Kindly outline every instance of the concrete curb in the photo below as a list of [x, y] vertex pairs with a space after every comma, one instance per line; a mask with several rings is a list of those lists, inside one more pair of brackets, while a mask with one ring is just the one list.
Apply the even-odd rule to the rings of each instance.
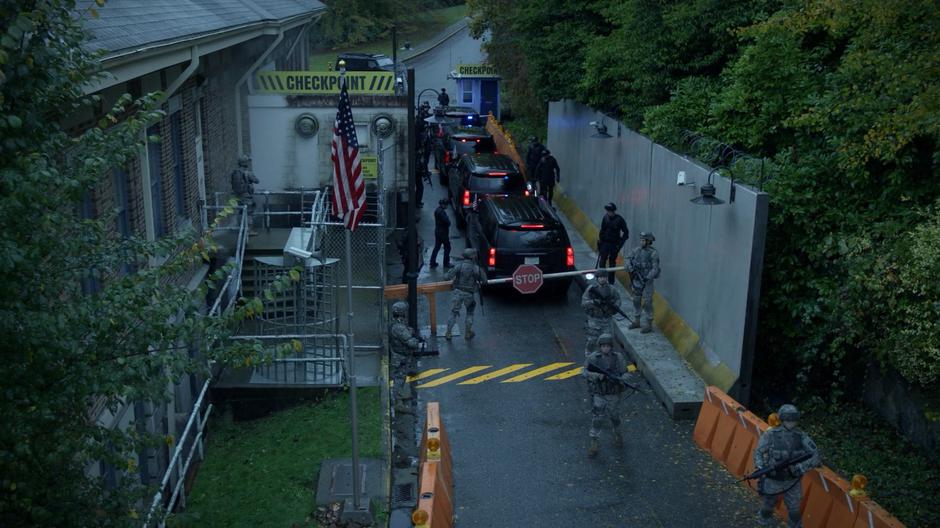
[[[657, 330], [649, 335], [628, 328], [629, 321], [615, 321], [613, 328], [614, 336], [624, 348], [651, 386], [657, 398], [662, 402], [672, 419], [695, 419], [702, 404], [705, 387], [704, 382], [681, 357], [664, 335]], [[598, 258], [587, 239], [596, 240], [597, 229], [586, 215], [568, 197], [556, 195], [560, 215], [566, 225], [576, 256], [576, 262], [588, 263], [577, 267], [581, 269], [591, 269]], [[622, 283], [623, 279], [618, 271], [618, 279], [613, 285], [623, 300], [632, 299]], [[582, 293], [589, 283], [580, 274], [574, 280]]]
[[446, 28], [431, 40], [431, 44], [426, 44], [422, 43], [423, 49], [420, 47], [412, 54], [406, 57], [402, 56], [400, 59], [401, 62], [406, 62], [418, 58], [424, 54], [436, 48], [468, 26], [469, 19], [466, 17]]

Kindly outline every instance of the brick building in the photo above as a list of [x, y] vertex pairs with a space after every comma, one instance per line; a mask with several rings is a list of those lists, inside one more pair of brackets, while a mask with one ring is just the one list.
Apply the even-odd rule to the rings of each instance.
[[[161, 141], [142, 148], [139, 157], [103, 180], [82, 206], [82, 215], [93, 216], [116, 211], [115, 231], [125, 236], [135, 235], [154, 240], [192, 226], [199, 230], [204, 228], [203, 204], [217, 192], [230, 192], [229, 176], [241, 153], [251, 153], [248, 116], [245, 98], [250, 75], [260, 68], [307, 70], [309, 25], [327, 9], [317, 0], [164, 0], [158, 3], [141, 0], [109, 0], [96, 18], [86, 17], [86, 27], [94, 34], [87, 47], [105, 52], [101, 63], [109, 75], [96, 85], [86, 87], [86, 93], [98, 93], [103, 103], [64, 124], [77, 132], [99, 119], [122, 94], [140, 95], [159, 91], [164, 93], [161, 107], [167, 116], [147, 129], [147, 135], [160, 135]], [[204, 381], [190, 377], [173, 385], [173, 399], [165, 406], [142, 402], [130, 403], [113, 414], [102, 408], [92, 409], [93, 417], [112, 427], [126, 427], [132, 422], [177, 439], [186, 423]], [[138, 468], [144, 484], [158, 484], [165, 472], [173, 450], [169, 447], [140, 452]], [[201, 267], [181, 279], [195, 288], [205, 276], [209, 268]], [[114, 480], [116, 471], [103, 465], [95, 470]], [[77, 2], [78, 12], [84, 12], [96, 2], [85, 0]]]

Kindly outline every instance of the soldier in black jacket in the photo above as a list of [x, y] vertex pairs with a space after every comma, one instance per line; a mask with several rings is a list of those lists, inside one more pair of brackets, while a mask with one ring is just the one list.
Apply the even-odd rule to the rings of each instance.
[[538, 138], [533, 135], [530, 139], [530, 143], [526, 155], [526, 171], [527, 179], [534, 182], [536, 178], [536, 169], [541, 160], [543, 151], [547, 148], [540, 143]]
[[[616, 266], [616, 260], [620, 250], [629, 237], [629, 233], [627, 225], [624, 219], [616, 213], [617, 208], [615, 204], [609, 203], [604, 206], [606, 213], [602, 221], [598, 237], [598, 258], [597, 267], [601, 268], [606, 267], [612, 267]], [[614, 280], [614, 272], [609, 272], [608, 277], [612, 284]]]
[[439, 206], [434, 212], [435, 222], [435, 240], [433, 249], [430, 258], [430, 267], [435, 269], [438, 265], [436, 261], [439, 248], [443, 247], [444, 251], [443, 261], [445, 270], [451, 268], [450, 256], [451, 246], [449, 239], [449, 228], [451, 223], [447, 214], [446, 209], [449, 202], [447, 199], [440, 199]]
[[554, 187], [560, 180], [560, 169], [557, 162], [548, 149], [543, 149], [541, 160], [536, 169], [535, 179], [537, 180], [539, 187], [539, 194], [545, 198], [551, 207]]

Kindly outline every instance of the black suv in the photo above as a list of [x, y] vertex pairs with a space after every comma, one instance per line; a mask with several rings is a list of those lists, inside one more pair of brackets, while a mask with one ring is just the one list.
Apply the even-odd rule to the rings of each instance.
[[456, 164], [463, 155], [479, 153], [497, 153], [496, 145], [491, 134], [481, 127], [454, 127], [450, 125], [445, 125], [446, 133], [446, 144], [443, 159], [444, 170], [439, 172], [442, 185], [448, 185], [448, 173]]
[[506, 155], [490, 153], [463, 155], [449, 170], [449, 193], [453, 203], [458, 227], [462, 228], [466, 226], [466, 218], [467, 212], [478, 198], [490, 195], [526, 195], [528, 192], [525, 180], [515, 162]]
[[[568, 234], [557, 214], [543, 199], [532, 196], [490, 196], [479, 203], [479, 234], [473, 233], [470, 242], [477, 250], [481, 266], [486, 270], [488, 278], [509, 277], [521, 264], [533, 264], [538, 266], [544, 274], [571, 271], [575, 270], [574, 255]], [[572, 276], [548, 281], [543, 287], [560, 294], [567, 291], [572, 281]]]
[[351, 52], [347, 53], [342, 53], [337, 56], [334, 68], [339, 69], [339, 61], [344, 59], [346, 71], [394, 71], [394, 62], [386, 55], [380, 54], [356, 53]]

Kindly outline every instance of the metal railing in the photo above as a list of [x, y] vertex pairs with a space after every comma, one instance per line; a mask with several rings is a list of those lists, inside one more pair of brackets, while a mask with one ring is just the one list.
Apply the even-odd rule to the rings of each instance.
[[[228, 230], [237, 229], [235, 255], [235, 264], [231, 271], [226, 278], [209, 312], [209, 317], [216, 317], [230, 309], [236, 300], [241, 289], [241, 279], [245, 250], [247, 243], [248, 230], [247, 221], [247, 207], [238, 205], [239, 212], [236, 226], [217, 226], [216, 230]], [[205, 210], [220, 210], [225, 208], [218, 206], [206, 206]], [[222, 307], [223, 299], [225, 305]]]
[[286, 384], [305, 385], [331, 385], [340, 386], [347, 382], [348, 365], [349, 357], [348, 336], [344, 334], [301, 334], [269, 335], [245, 335], [231, 336], [232, 340], [260, 341], [269, 343], [296, 340], [302, 343], [302, 351], [285, 357], [267, 357], [263, 365], [256, 367], [252, 376], [252, 383], [282, 385]]
[[[178, 440], [172, 457], [157, 492], [154, 497], [144, 523], [144, 528], [150, 527], [156, 516], [158, 528], [164, 528], [167, 513], [174, 510], [178, 500], [184, 507], [186, 498], [183, 488], [185, 484], [187, 475], [193, 460], [197, 454], [200, 460], [204, 457], [204, 434], [206, 424], [213, 408], [212, 403], [207, 403], [204, 414], [202, 410], [203, 403], [209, 401], [205, 398], [211, 382], [207, 379], [202, 388], [186, 426]], [[168, 489], [175, 473], [176, 477], [169, 500], [160, 513], [165, 491], [170, 491]], [[190, 440], [190, 433], [195, 434]], [[184, 460], [184, 450], [186, 451]], [[195, 433], [193, 428], [195, 424]]]

